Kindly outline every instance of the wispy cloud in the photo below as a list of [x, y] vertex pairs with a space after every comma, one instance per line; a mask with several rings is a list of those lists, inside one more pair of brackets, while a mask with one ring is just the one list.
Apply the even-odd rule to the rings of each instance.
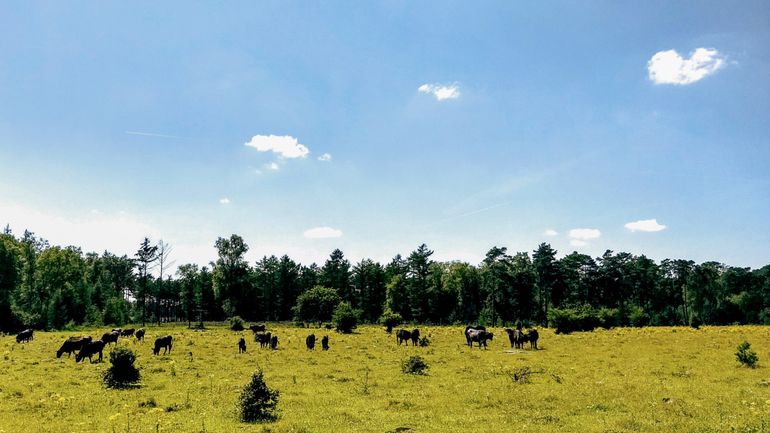
[[421, 93], [430, 94], [434, 96], [436, 100], [441, 101], [459, 98], [461, 94], [460, 92], [459, 85], [455, 83], [449, 85], [435, 84], [430, 84], [426, 83], [418, 87], [418, 91]]
[[168, 135], [164, 134], [148, 132], [134, 131], [125, 131], [125, 134], [131, 135], [146, 136], [154, 137], [167, 138], [180, 138], [182, 137], [172, 135]]
[[219, 200], [219, 202], [220, 204], [227, 205], [231, 203], [230, 199], [226, 197], [224, 197]]
[[332, 159], [332, 155], [328, 153], [325, 153], [323, 154], [317, 158], [320, 161], [325, 161], [323, 162], [331, 161]]
[[298, 139], [291, 136], [261, 135], [254, 135], [250, 141], [243, 145], [254, 148], [260, 152], [272, 152], [277, 154], [282, 158], [292, 159], [295, 158], [305, 158], [310, 152], [308, 147], [298, 142]]
[[569, 232], [570, 241], [570, 245], [576, 247], [583, 247], [589, 245], [589, 241], [597, 239], [601, 236], [601, 232], [597, 229], [585, 228], [579, 228], [575, 229], [571, 229]]
[[543, 234], [546, 236], [551, 236], [549, 237], [557, 236], [558, 234], [558, 232], [556, 230], [552, 229], [546, 229]]
[[640, 220], [632, 222], [627, 223], [623, 226], [632, 232], [640, 231], [643, 232], [656, 232], [664, 230], [667, 226], [658, 223], [656, 219], [648, 219], [646, 220]]
[[312, 239], [335, 238], [340, 238], [343, 234], [341, 230], [332, 228], [327, 226], [322, 226], [309, 229], [304, 231], [303, 236], [306, 238]]
[[265, 165], [265, 167], [267, 170], [274, 171], [278, 171], [280, 170], [280, 166], [275, 162], [271, 162], [271, 163]]
[[684, 58], [674, 50], [661, 51], [654, 54], [647, 64], [649, 79], [656, 84], [663, 84], [686, 85], [694, 83], [714, 73], [726, 65], [725, 57], [715, 49], [697, 48], [688, 58]]

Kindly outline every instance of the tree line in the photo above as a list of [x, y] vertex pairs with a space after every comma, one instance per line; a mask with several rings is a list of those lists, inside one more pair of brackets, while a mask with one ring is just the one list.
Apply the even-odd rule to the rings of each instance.
[[456, 261], [444, 262], [432, 260], [433, 251], [423, 244], [406, 256], [397, 255], [385, 265], [366, 258], [353, 264], [336, 248], [322, 266], [304, 265], [287, 257], [266, 256], [252, 264], [244, 258], [249, 247], [240, 235], [216, 239], [217, 258], [207, 266], [183, 263], [170, 276], [169, 245], [144, 238], [133, 257], [81, 252], [81, 248], [53, 246], [30, 231], [16, 237], [8, 228], [0, 236], [0, 329], [8, 330], [28, 326], [61, 330], [70, 326], [181, 321], [200, 323], [238, 316], [250, 321], [285, 321], [318, 318], [309, 299], [318, 294], [349, 304], [362, 322], [375, 323], [384, 316], [399, 315], [403, 321], [434, 324], [479, 323], [496, 326], [521, 321], [546, 325], [551, 317], [566, 310], [591, 309], [611, 315], [615, 325], [666, 325], [755, 323], [770, 324], [770, 265], [754, 270], [710, 261], [702, 263], [679, 259], [667, 259], [657, 262], [645, 256], [607, 250], [600, 258], [574, 252], [560, 258], [550, 244], [542, 243], [534, 251], [511, 254], [505, 247], [492, 247], [479, 265]]

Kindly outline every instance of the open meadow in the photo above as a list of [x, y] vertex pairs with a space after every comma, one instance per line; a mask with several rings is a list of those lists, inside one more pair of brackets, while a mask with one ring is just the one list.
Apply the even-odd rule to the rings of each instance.
[[[109, 348], [102, 363], [75, 363], [74, 357], [57, 359], [55, 353], [66, 337], [87, 334], [98, 338], [105, 329], [93, 329], [82, 332], [38, 332], [31, 343], [17, 344], [12, 335], [0, 339], [0, 432], [393, 432], [770, 432], [770, 327], [751, 326], [688, 328], [623, 328], [558, 336], [548, 329], [540, 330], [540, 350], [512, 350], [503, 329], [496, 328], [488, 350], [466, 347], [462, 327], [420, 327], [432, 342], [428, 347], [396, 346], [395, 336], [386, 334], [380, 326], [362, 326], [352, 335], [268, 323], [268, 328], [280, 337], [278, 350], [260, 349], [249, 332], [234, 332], [216, 324], [201, 332], [181, 326], [148, 327], [144, 343], [128, 337], [118, 342], [135, 350], [142, 377], [139, 389], [111, 390], [102, 386], [101, 375], [109, 365]], [[261, 424], [239, 423], [235, 402], [243, 386], [259, 366], [264, 370], [268, 385], [280, 391], [280, 416], [276, 422]], [[745, 339], [760, 356], [758, 369], [741, 368], [735, 358], [736, 346]], [[401, 372], [401, 361], [418, 353], [430, 366], [425, 376], [408, 375]], [[304, 338], [311, 332], [330, 335], [330, 351], [307, 351]], [[152, 343], [157, 336], [173, 335], [174, 348], [170, 355], [152, 356]], [[239, 355], [236, 344], [241, 334], [247, 337], [248, 351]], [[516, 381], [512, 377], [529, 367], [529, 380]]]

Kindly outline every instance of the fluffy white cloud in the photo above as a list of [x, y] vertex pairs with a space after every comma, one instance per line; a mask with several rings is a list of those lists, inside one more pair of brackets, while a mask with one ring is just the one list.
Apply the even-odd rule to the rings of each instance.
[[271, 162], [271, 163], [265, 165], [265, 168], [272, 171], [276, 171], [280, 170], [280, 166], [275, 162]]
[[319, 162], [320, 161], [331, 161], [332, 157], [331, 154], [327, 153], [325, 153], [318, 157]]
[[552, 229], [547, 229], [543, 234], [546, 236], [557, 236], [558, 234], [558, 232], [556, 230]]
[[317, 227], [306, 230], [302, 235], [306, 238], [314, 239], [331, 238], [337, 238], [343, 235], [342, 231], [340, 230], [325, 226], [321, 227]]
[[459, 85], [455, 83], [450, 85], [432, 84], [426, 84], [421, 85], [418, 89], [419, 93], [431, 94], [439, 101], [450, 99], [456, 99], [460, 97], [460, 92]]
[[219, 203], [225, 205], [230, 204], [230, 199], [226, 197], [224, 197], [219, 200]]
[[283, 158], [304, 158], [310, 153], [309, 149], [304, 145], [299, 143], [297, 139], [291, 136], [261, 135], [255, 135], [244, 146], [252, 147], [261, 152], [265, 152], [270, 151], [276, 153]]
[[647, 64], [649, 79], [657, 84], [666, 84], [687, 85], [698, 81], [715, 72], [726, 65], [725, 57], [715, 49], [697, 48], [686, 60], [674, 50], [661, 51], [654, 54]]
[[658, 223], [656, 219], [649, 219], [647, 220], [640, 220], [632, 222], [626, 223], [624, 227], [633, 232], [639, 231], [644, 232], [656, 232], [664, 230], [666, 226]]
[[583, 241], [587, 241], [599, 238], [601, 234], [600, 230], [596, 229], [582, 228], [577, 229], [573, 229], [569, 231], [569, 235], [571, 239]]

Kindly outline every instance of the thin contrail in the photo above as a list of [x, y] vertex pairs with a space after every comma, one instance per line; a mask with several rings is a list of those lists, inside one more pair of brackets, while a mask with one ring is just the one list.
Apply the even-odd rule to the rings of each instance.
[[134, 131], [125, 131], [125, 134], [133, 135], [146, 136], [156, 137], [167, 138], [182, 138], [177, 136], [171, 135], [162, 134], [146, 132]]
[[510, 202], [505, 202], [492, 205], [479, 209], [456, 215], [450, 216], [442, 219], [436, 220], [430, 223], [421, 227], [424, 228], [429, 227], [434, 225], [453, 220], [473, 215], [480, 213], [500, 207], [510, 204]]

